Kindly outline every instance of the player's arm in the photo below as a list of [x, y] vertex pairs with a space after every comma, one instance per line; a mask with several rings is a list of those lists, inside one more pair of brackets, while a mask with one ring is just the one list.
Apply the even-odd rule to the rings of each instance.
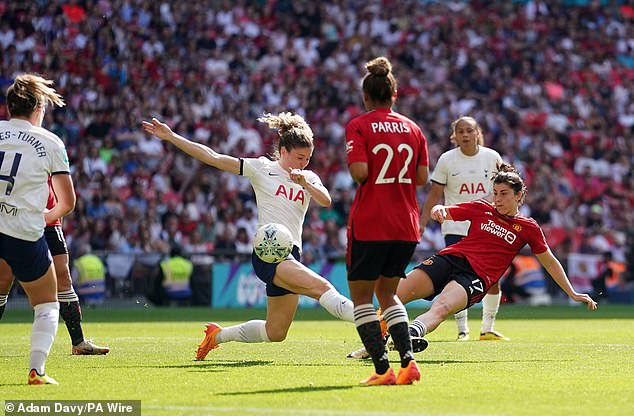
[[303, 187], [309, 192], [311, 196], [320, 206], [325, 207], [330, 207], [332, 203], [331, 197], [328, 191], [325, 187], [321, 186], [316, 186], [308, 182]]
[[74, 209], [76, 201], [76, 197], [71, 175], [68, 173], [60, 173], [51, 175], [51, 181], [54, 192], [55, 193], [56, 203], [55, 207], [44, 213], [45, 223], [49, 224], [54, 222], [68, 214]]
[[443, 194], [444, 189], [444, 185], [434, 182], [432, 184], [430, 191], [426, 197], [425, 202], [422, 209], [420, 220], [421, 236], [425, 229], [425, 228], [431, 217], [431, 210], [440, 200]]
[[450, 207], [449, 206], [439, 205], [435, 205], [431, 210], [431, 218], [441, 223], [441, 224], [446, 220], [453, 220], [449, 209]]
[[417, 185], [426, 185], [428, 181], [429, 177], [429, 167], [425, 165], [420, 165], [417, 167], [416, 180]]
[[204, 163], [219, 169], [235, 174], [239, 174], [240, 168], [240, 163], [238, 158], [232, 156], [221, 154], [206, 146], [189, 140], [182, 136], [173, 132], [168, 125], [153, 117], [151, 122], [143, 121], [142, 126], [145, 131], [163, 140], [173, 144], [181, 150]]
[[292, 181], [302, 186], [311, 196], [318, 204], [324, 207], [330, 207], [332, 203], [331, 197], [328, 191], [321, 183], [315, 184], [309, 182], [306, 178], [305, 171], [298, 169], [289, 169], [289, 176]]
[[597, 307], [597, 303], [587, 294], [577, 293], [572, 286], [561, 264], [548, 248], [547, 251], [535, 255], [541, 264], [555, 281], [570, 298], [578, 302], [584, 302], [587, 304], [588, 310], [595, 310]]
[[354, 181], [358, 184], [363, 184], [367, 180], [368, 174], [368, 166], [367, 162], [354, 162], [349, 165], [349, 170], [352, 177]]

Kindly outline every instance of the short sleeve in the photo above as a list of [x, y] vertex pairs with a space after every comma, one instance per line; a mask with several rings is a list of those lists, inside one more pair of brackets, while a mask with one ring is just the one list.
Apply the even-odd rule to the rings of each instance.
[[69, 160], [66, 149], [60, 139], [60, 143], [53, 150], [50, 154], [50, 174], [70, 173], [70, 167]]
[[448, 176], [448, 168], [447, 159], [443, 153], [439, 159], [436, 165], [431, 177], [431, 181], [439, 184], [443, 186], [447, 184]]
[[365, 139], [362, 133], [357, 119], [353, 119], [346, 127], [345, 148], [347, 154], [348, 164], [349, 165], [356, 162], [368, 162], [367, 156]]
[[241, 175], [250, 179], [254, 178], [259, 170], [261, 170], [263, 163], [259, 158], [241, 158], [240, 160], [242, 164], [242, 170]]
[[533, 254], [542, 254], [548, 250], [548, 245], [544, 234], [541, 228], [534, 222], [534, 227], [529, 235], [529, 239], [528, 243], [530, 247]]

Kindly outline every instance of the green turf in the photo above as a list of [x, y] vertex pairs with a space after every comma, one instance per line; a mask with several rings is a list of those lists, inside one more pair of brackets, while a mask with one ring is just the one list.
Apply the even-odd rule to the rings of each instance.
[[[604, 305], [593, 314], [580, 307], [551, 307], [537, 308], [502, 306], [496, 328], [513, 338], [510, 342], [455, 342], [455, 323], [447, 322], [430, 336], [430, 348], [417, 356], [422, 372], [422, 382], [413, 386], [358, 387], [357, 382], [372, 372], [371, 362], [346, 359], [345, 354], [360, 346], [353, 325], [330, 319], [322, 310], [300, 310], [286, 341], [276, 344], [251, 344], [229, 343], [210, 353], [205, 362], [193, 362], [195, 346], [202, 338], [202, 323], [210, 319], [229, 325], [250, 318], [264, 318], [261, 310], [232, 311], [203, 309], [165, 309], [140, 307], [131, 309], [84, 310], [84, 331], [98, 343], [107, 343], [113, 350], [106, 356], [72, 356], [65, 326], [61, 324], [47, 364], [47, 372], [60, 382], [60, 386], [26, 386], [31, 313], [27, 311], [8, 310], [0, 323], [0, 400], [51, 399], [142, 400], [143, 415], [343, 415], [625, 415], [634, 413], [634, 306]], [[472, 333], [479, 328], [480, 309], [469, 314]], [[394, 351], [390, 355], [394, 369], [398, 367], [398, 355]], [[409, 311], [412, 318], [419, 311]]]

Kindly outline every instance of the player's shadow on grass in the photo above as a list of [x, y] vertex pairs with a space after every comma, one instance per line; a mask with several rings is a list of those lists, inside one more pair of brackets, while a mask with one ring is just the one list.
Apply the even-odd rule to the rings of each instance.
[[235, 368], [246, 367], [263, 366], [267, 366], [274, 365], [274, 361], [266, 360], [233, 361], [226, 360], [222, 361], [214, 360], [216, 361], [196, 361], [194, 360], [191, 365], [183, 365], [179, 367], [188, 367], [200, 369], [212, 369], [222, 367]]
[[[520, 359], [498, 360], [488, 360], [490, 359], [482, 360], [429, 360], [417, 359], [417, 363], [422, 366], [427, 365], [435, 365], [458, 364], [485, 364], [492, 363], [526, 363], [533, 362], [537, 363], [546, 362], [553, 362], [574, 361], [571, 359], [567, 360], [557, 359]], [[398, 363], [398, 360], [394, 361], [390, 360], [391, 363], [395, 362]]]
[[252, 391], [235, 392], [221, 393], [216, 394], [219, 395], [234, 396], [247, 395], [261, 394], [276, 393], [297, 393], [318, 392], [338, 390], [348, 390], [353, 388], [353, 386], [304, 386], [302, 387], [283, 388], [277, 389], [258, 390]]

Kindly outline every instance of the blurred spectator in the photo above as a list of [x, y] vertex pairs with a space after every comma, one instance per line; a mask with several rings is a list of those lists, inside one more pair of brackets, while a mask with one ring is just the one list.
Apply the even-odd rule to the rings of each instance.
[[[561, 249], [629, 251], [614, 238], [592, 245], [592, 236], [606, 236], [600, 229], [634, 231], [634, 92], [633, 20], [619, 7], [623, 2], [549, 2], [530, 0], [511, 2], [328, 1], [318, 2], [187, 2], [177, 5], [167, 2], [109, 0], [97, 2], [54, 0], [33, 2], [6, 2], [0, 17], [0, 85], [4, 89], [19, 72], [34, 70], [56, 80], [68, 106], [47, 114], [44, 124], [66, 141], [78, 194], [77, 209], [64, 222], [65, 231], [75, 246], [91, 242], [95, 250], [109, 244], [123, 250], [165, 250], [165, 246], [192, 244], [195, 228], [208, 248], [233, 248], [239, 226], [252, 236], [253, 226], [247, 207], [255, 202], [248, 181], [213, 170], [147, 136], [136, 126], [136, 120], [157, 114], [180, 132], [233, 154], [260, 154], [271, 150], [272, 136], [249, 121], [265, 112], [296, 111], [306, 118], [316, 135], [316, 158], [310, 165], [333, 193], [332, 210], [310, 209], [306, 226], [315, 233], [311, 244], [325, 244], [333, 254], [345, 248], [345, 222], [355, 190], [345, 167], [343, 125], [361, 111], [357, 63], [387, 53], [400, 80], [398, 110], [426, 127], [431, 162], [449, 147], [449, 121], [468, 113], [481, 123], [492, 148], [523, 171], [530, 187], [523, 213], [532, 213], [561, 234]], [[114, 237], [108, 225], [112, 216], [121, 219]], [[6, 106], [0, 106], [0, 116], [6, 118]], [[576, 230], [586, 226], [586, 239]]]

